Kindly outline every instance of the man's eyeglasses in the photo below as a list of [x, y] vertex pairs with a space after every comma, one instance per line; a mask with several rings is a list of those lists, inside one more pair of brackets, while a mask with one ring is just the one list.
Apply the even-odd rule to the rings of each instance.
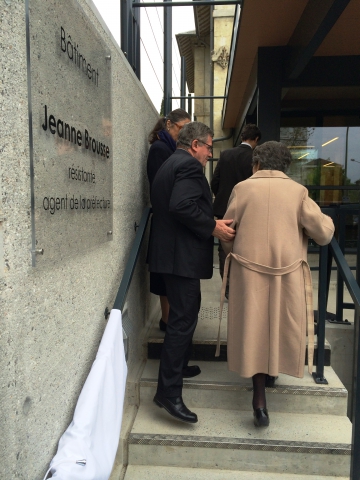
[[213, 152], [213, 146], [208, 144], [205, 142], [199, 139], [195, 139], [199, 141], [197, 142], [200, 142], [207, 146], [208, 151], [212, 154]]

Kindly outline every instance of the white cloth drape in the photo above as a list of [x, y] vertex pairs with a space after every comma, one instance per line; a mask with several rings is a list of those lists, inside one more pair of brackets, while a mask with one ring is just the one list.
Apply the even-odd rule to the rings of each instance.
[[[108, 480], [112, 469], [119, 441], [126, 384], [127, 368], [124, 351], [122, 328], [122, 318], [120, 310], [112, 310], [109, 320], [102, 338], [96, 358], [79, 397], [74, 414], [73, 420], [59, 441], [58, 450], [50, 465], [53, 478], [64, 480]], [[86, 459], [86, 466], [77, 465], [76, 461]]]

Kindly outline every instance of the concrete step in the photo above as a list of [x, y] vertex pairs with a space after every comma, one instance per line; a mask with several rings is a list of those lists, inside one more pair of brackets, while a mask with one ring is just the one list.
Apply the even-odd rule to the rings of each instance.
[[[215, 357], [219, 318], [219, 302], [204, 302], [200, 310], [199, 315], [198, 324], [195, 331], [193, 341], [193, 349], [191, 359], [197, 361], [227, 361], [227, 302], [224, 306], [220, 335], [221, 340], [220, 357]], [[164, 338], [164, 332], [160, 331], [157, 319], [154, 323], [149, 333], [148, 346], [148, 359], [160, 359], [162, 345]], [[326, 340], [325, 345], [325, 366], [331, 365], [331, 349], [330, 345]], [[315, 342], [314, 363], [316, 366], [317, 360], [317, 338], [315, 335]], [[307, 363], [307, 351], [306, 353], [306, 365]]]
[[129, 465], [124, 480], [179, 480], [266, 480], [348, 480], [348, 477], [323, 476], [284, 474], [260, 472], [253, 472], [226, 470], [215, 470], [195, 468], [184, 468], [174, 467]]
[[[215, 357], [216, 345], [216, 339], [198, 340], [193, 340], [193, 347], [191, 357], [191, 361], [208, 361], [227, 362], [227, 347], [226, 340], [221, 340], [219, 357]], [[160, 359], [164, 335], [162, 337], [152, 336], [149, 338], [148, 343], [147, 355], [149, 359]], [[330, 345], [326, 340], [325, 345], [325, 353], [324, 366], [331, 366], [331, 349]], [[317, 365], [317, 338], [315, 335], [314, 361], [314, 365]], [[305, 363], [307, 366], [307, 352], [306, 350]]]
[[[331, 367], [325, 367], [325, 377], [328, 381], [329, 385], [316, 385], [311, 375], [306, 371], [303, 379], [296, 378], [280, 374], [275, 383], [275, 387], [267, 389], [268, 410], [276, 412], [287, 412], [340, 415], [347, 415], [347, 391]], [[252, 384], [251, 379], [242, 379], [236, 373], [228, 371], [226, 362], [197, 362], [203, 372], [198, 376], [191, 379], [184, 379], [183, 399], [189, 408], [218, 408], [236, 410], [252, 410]], [[159, 360], [148, 360], [144, 369], [140, 383], [140, 403], [152, 401], [156, 391]]]
[[186, 424], [173, 419], [165, 410], [158, 407], [152, 402], [142, 402], [129, 437], [129, 453], [128, 464], [134, 465], [166, 466], [188, 468], [219, 469], [288, 474], [335, 476], [349, 477], [351, 445], [351, 424], [347, 417], [335, 415], [323, 415], [270, 412], [271, 423], [268, 428], [259, 429], [254, 426], [251, 412], [219, 409], [199, 408], [195, 410], [199, 419], [198, 424]]

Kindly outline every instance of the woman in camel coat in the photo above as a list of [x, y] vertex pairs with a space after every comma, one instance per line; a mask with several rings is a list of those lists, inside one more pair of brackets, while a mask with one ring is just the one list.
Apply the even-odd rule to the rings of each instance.
[[229, 254], [227, 262], [231, 260], [229, 302], [227, 352], [229, 369], [244, 377], [252, 377], [254, 389], [253, 405], [254, 411], [254, 422], [256, 426], [268, 426], [269, 418], [266, 408], [265, 387], [266, 375], [277, 377], [279, 372], [301, 378], [304, 373], [306, 334], [309, 330], [309, 369], [312, 369], [311, 352], [313, 341], [313, 315], [311, 277], [307, 261], [308, 237], [312, 238], [320, 245], [327, 245], [333, 236], [334, 228], [331, 218], [323, 214], [317, 204], [309, 198], [307, 189], [284, 174], [291, 162], [291, 154], [284, 144], [271, 141], [255, 148], [253, 156], [253, 176], [235, 186], [232, 192], [224, 219], [233, 219], [233, 227], [237, 233], [232, 243], [222, 243], [224, 250]]

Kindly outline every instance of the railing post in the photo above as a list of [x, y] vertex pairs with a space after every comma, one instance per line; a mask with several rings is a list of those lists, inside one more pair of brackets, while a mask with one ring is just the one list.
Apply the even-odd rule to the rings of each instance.
[[[136, 29], [132, 6], [133, 0], [122, 0], [120, 5], [121, 9], [120, 15], [121, 25], [121, 48], [126, 56], [129, 63], [134, 70], [136, 70], [136, 66], [134, 63], [137, 49], [139, 54], [139, 60], [140, 58], [140, 28], [136, 34], [136, 40], [134, 37], [134, 33]], [[136, 13], [136, 14], [140, 22], [140, 14]], [[140, 71], [138, 76], [140, 79]], [[139, 71], [140, 69], [140, 62], [139, 64]]]
[[[214, 21], [213, 16], [214, 6], [210, 6], [210, 52], [214, 51]], [[210, 58], [210, 90], [209, 88], [210, 97], [214, 97], [214, 63]], [[210, 118], [209, 119], [209, 125], [211, 130], [214, 130], [214, 98], [210, 98], [209, 113]], [[209, 177], [208, 179], [210, 183], [213, 177], [213, 156], [209, 160]]]
[[140, 57], [141, 53], [140, 40], [140, 9], [136, 9], [132, 11], [133, 17], [133, 38], [134, 44], [133, 53], [134, 57], [133, 62], [133, 66], [135, 73], [139, 80], [141, 79], [141, 64]]
[[129, 1], [127, 0], [121, 0], [120, 6], [121, 10], [120, 14], [121, 28], [121, 48], [128, 59], [128, 19], [129, 18], [128, 11]]
[[358, 225], [357, 238], [357, 250], [356, 269], [356, 280], [359, 285], [360, 285], [360, 199], [359, 201], [359, 205], [357, 225]]
[[318, 294], [318, 311], [317, 334], [317, 362], [316, 371], [313, 375], [316, 384], [329, 384], [324, 376], [325, 345], [325, 327], [326, 315], [327, 299], [328, 255], [328, 245], [320, 247], [319, 262]]
[[[172, 98], [171, 100], [172, 92], [172, 8], [164, 8], [164, 71], [164, 115], [166, 116], [172, 109]], [[171, 0], [163, 0], [167, 2], [171, 2]]]
[[327, 251], [327, 278], [326, 289], [327, 287], [326, 296], [326, 308], [327, 306], [329, 294], [331, 277], [332, 269], [333, 256], [330, 248], [328, 248]]
[[[180, 96], [186, 96], [186, 61], [184, 56], [181, 56], [181, 81], [180, 88], [181, 86], [180, 92]], [[185, 98], [180, 99], [180, 106], [184, 111], [186, 107], [185, 104]]]
[[350, 480], [358, 480], [360, 477], [360, 382], [357, 381], [357, 372], [360, 372], [360, 358], [359, 354], [360, 330], [359, 324], [360, 318], [360, 309], [359, 305], [355, 305], [354, 332], [354, 353], [353, 376], [353, 387], [351, 407], [352, 431], [352, 446], [351, 463]]
[[190, 93], [188, 95], [188, 110], [187, 110], [189, 114], [191, 119], [192, 119], [192, 97]]
[[[343, 320], [344, 287], [344, 283], [341, 275], [338, 271], [337, 278], [337, 284], [336, 307], [336, 322], [342, 322]], [[343, 254], [345, 253], [345, 240], [346, 230], [345, 226], [346, 220], [346, 213], [341, 211], [339, 208], [338, 217], [338, 240], [339, 246]]]

